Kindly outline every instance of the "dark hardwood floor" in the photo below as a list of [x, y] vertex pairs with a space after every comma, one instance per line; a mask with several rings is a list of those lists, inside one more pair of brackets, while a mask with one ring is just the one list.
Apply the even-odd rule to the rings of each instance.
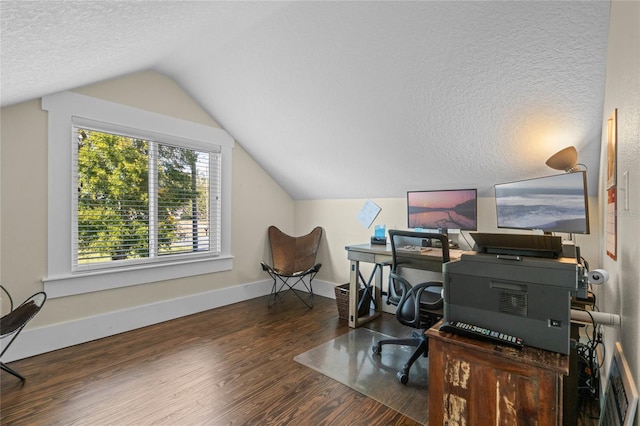
[[[5, 372], [0, 376], [1, 384], [1, 425], [281, 425], [414, 425], [418, 423], [344, 385], [293, 361], [293, 357], [348, 331], [347, 323], [338, 319], [335, 300], [316, 296], [314, 309], [309, 310], [290, 293], [274, 308], [268, 310], [266, 296], [11, 363], [12, 367], [28, 378], [25, 384]], [[399, 325], [391, 315], [384, 315], [367, 326], [391, 335]]]

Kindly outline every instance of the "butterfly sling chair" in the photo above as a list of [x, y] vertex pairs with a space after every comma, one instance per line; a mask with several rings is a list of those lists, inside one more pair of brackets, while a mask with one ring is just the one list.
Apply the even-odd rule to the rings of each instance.
[[[3, 347], [0, 357], [1, 360], [4, 354], [27, 324], [40, 310], [44, 304], [47, 297], [45, 292], [39, 292], [26, 299], [24, 302], [14, 309], [13, 305], [13, 301], [10, 294], [1, 284], [0, 288], [3, 292], [2, 297], [7, 299], [10, 305], [9, 312], [4, 315], [0, 318], [0, 339], [9, 338], [9, 341]], [[7, 366], [4, 362], [0, 361], [0, 369], [7, 372], [18, 378], [24, 383], [25, 380], [24, 376]]]
[[[307, 235], [295, 237], [286, 234], [274, 226], [269, 226], [268, 233], [272, 259], [272, 266], [261, 261], [262, 269], [268, 273], [273, 280], [268, 306], [272, 308], [284, 295], [290, 291], [298, 297], [309, 308], [313, 308], [313, 295], [312, 282], [321, 267], [321, 263], [316, 263], [316, 257], [322, 232], [321, 227], [316, 227]], [[308, 295], [304, 297], [293, 287], [301, 283]]]

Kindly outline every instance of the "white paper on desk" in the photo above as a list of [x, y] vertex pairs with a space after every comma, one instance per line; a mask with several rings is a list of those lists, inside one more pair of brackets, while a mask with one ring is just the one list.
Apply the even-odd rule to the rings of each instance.
[[357, 219], [365, 228], [369, 228], [381, 210], [382, 209], [371, 200], [367, 200], [364, 205], [360, 211], [357, 215]]

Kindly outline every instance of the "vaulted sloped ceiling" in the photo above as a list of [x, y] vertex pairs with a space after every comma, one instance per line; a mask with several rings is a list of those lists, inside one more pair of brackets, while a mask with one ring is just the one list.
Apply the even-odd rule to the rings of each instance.
[[151, 68], [172, 78], [209, 112], [294, 199], [404, 197], [406, 190], [475, 187], [488, 196], [495, 183], [560, 173], [543, 165], [547, 157], [565, 146], [574, 145], [588, 170], [591, 192], [595, 193], [599, 164], [609, 7], [607, 1], [344, 1], [256, 2], [173, 1], [155, 2], [122, 1], [1, 1], [1, 100], [3, 106], [137, 71]]

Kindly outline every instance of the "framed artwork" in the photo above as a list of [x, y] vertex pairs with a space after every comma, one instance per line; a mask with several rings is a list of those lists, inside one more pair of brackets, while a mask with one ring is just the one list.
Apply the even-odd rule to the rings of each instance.
[[607, 180], [606, 189], [610, 188], [616, 185], [616, 170], [617, 166], [616, 162], [617, 148], [617, 109], [614, 109], [607, 122]]
[[639, 397], [635, 384], [620, 342], [615, 342], [615, 350], [611, 360], [608, 377], [604, 394], [604, 402], [599, 420], [599, 425], [623, 426], [629, 426], [633, 424]]
[[371, 200], [367, 200], [362, 208], [356, 217], [359, 222], [366, 228], [368, 229], [382, 209]]
[[607, 189], [606, 221], [606, 250], [607, 254], [611, 259], [616, 260], [617, 258], [617, 213], [616, 186]]

